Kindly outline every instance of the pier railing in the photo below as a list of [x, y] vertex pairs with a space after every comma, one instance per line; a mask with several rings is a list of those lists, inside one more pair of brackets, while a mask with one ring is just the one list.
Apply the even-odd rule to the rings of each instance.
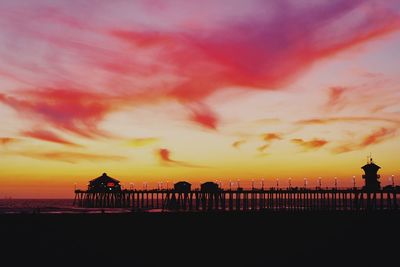
[[341, 189], [331, 188], [318, 188], [314, 189], [296, 188], [278, 189], [274, 188], [266, 189], [257, 189], [245, 190], [241, 189], [233, 190], [217, 190], [208, 192], [199, 190], [183, 191], [159, 189], [151, 190], [123, 190], [119, 192], [95, 192], [79, 190], [75, 190], [74, 206], [90, 208], [129, 208], [133, 210], [145, 210], [152, 209], [167, 210], [190, 211], [248, 211], [265, 210], [280, 211], [284, 210], [289, 211], [335, 211], [380, 210], [397, 210], [399, 206], [399, 187], [376, 190], [368, 190], [356, 188]]

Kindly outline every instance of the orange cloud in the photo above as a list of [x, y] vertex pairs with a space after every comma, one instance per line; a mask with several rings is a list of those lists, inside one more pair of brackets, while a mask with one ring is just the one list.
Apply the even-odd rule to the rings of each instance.
[[52, 132], [44, 130], [35, 130], [33, 131], [26, 131], [22, 132], [23, 137], [24, 136], [33, 138], [45, 141], [56, 143], [71, 146], [80, 147], [80, 145], [78, 145], [72, 142], [70, 142], [60, 137]]
[[236, 141], [232, 143], [232, 147], [237, 148], [237, 149], [240, 148], [241, 145], [247, 142], [245, 141], [247, 140], [239, 140], [237, 141]]
[[262, 139], [265, 141], [270, 142], [276, 140], [280, 140], [282, 139], [282, 135], [278, 133], [266, 133], [262, 135]]
[[334, 148], [333, 148], [332, 152], [335, 153], [343, 153], [362, 149], [371, 145], [378, 144], [390, 139], [391, 139], [397, 136], [398, 129], [396, 128], [387, 128], [383, 127], [363, 137], [361, 142], [346, 142]]
[[307, 141], [298, 138], [296, 139], [292, 139], [291, 142], [296, 144], [302, 147], [306, 150], [309, 150], [318, 149], [322, 147], [328, 143], [328, 141], [321, 139], [314, 139]]
[[389, 129], [383, 127], [378, 130], [366, 136], [360, 144], [359, 147], [363, 147], [368, 146], [373, 144], [377, 144], [382, 142], [388, 139], [395, 137], [395, 136], [397, 132], [397, 128], [393, 128]]
[[0, 145], [6, 145], [20, 141], [18, 139], [9, 137], [0, 137]]
[[270, 145], [271, 144], [265, 144], [257, 148], [258, 151], [262, 153], [264, 153]]
[[313, 119], [303, 120], [296, 122], [299, 124], [305, 125], [322, 124], [324, 124], [345, 122], [353, 123], [351, 122], [386, 122], [391, 123], [400, 124], [400, 120], [398, 120], [387, 118], [366, 117], [332, 117], [330, 118], [317, 118]]

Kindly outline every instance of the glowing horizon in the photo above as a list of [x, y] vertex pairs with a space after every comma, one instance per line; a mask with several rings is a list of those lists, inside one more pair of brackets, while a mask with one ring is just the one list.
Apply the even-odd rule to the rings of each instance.
[[338, 177], [339, 186], [351, 186], [353, 174], [357, 179], [357, 185], [362, 186], [362, 167], [370, 153], [381, 169], [382, 185], [389, 184], [388, 176], [400, 177], [399, 162], [400, 90], [399, 86], [400, 4], [395, 1], [278, 1], [174, 1], [56, 1], [43, 0], [32, 2], [16, 0], [0, 2], [0, 56], [0, 112], [3, 122], [0, 126], [1, 174], [0, 197], [44, 198], [49, 197], [72, 197], [74, 184], [83, 189], [88, 181], [106, 172], [127, 186], [134, 182], [139, 189], [144, 181], [154, 188], [159, 182], [187, 180], [197, 186], [200, 182], [220, 180], [227, 188], [227, 182], [240, 180], [242, 186], [250, 186], [253, 178], [258, 184], [264, 178], [266, 187], [274, 186], [276, 177], [284, 187], [291, 176], [293, 186], [302, 186], [306, 176], [310, 186], [315, 186], [318, 177], [322, 177], [324, 186], [333, 186], [334, 177]]

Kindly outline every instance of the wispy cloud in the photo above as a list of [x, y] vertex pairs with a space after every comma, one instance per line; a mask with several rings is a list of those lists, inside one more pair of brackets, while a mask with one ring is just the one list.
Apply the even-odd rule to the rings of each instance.
[[59, 161], [70, 163], [78, 163], [82, 161], [121, 161], [126, 159], [125, 157], [112, 155], [104, 155], [87, 153], [65, 152], [38, 152], [26, 151], [24, 152], [14, 152], [13, 154], [32, 158], [48, 160]]
[[19, 140], [20, 139], [8, 137], [0, 137], [0, 145], [6, 145], [18, 142]]
[[191, 111], [190, 120], [204, 127], [212, 130], [216, 130], [218, 121], [218, 119], [215, 113], [208, 108], [203, 105], [193, 105], [193, 104], [189, 106]]
[[359, 142], [348, 142], [348, 141], [334, 148], [333, 148], [332, 152], [335, 153], [343, 153], [362, 149], [369, 146], [377, 144], [382, 143], [390, 139], [397, 137], [398, 129], [399, 128], [388, 128], [382, 127], [369, 134], [364, 136]]
[[18, 96], [13, 96], [0, 94], [0, 102], [1, 102], [13, 108], [22, 115], [60, 130], [64, 130], [86, 137], [92, 137], [95, 135], [104, 135], [106, 134], [97, 128], [98, 124], [108, 112], [115, 110], [118, 106], [111, 96], [98, 93], [83, 92], [75, 89], [57, 89], [47, 88], [39, 90], [28, 90], [20, 92]]
[[128, 146], [135, 147], [142, 147], [150, 145], [158, 142], [161, 139], [154, 137], [147, 137], [145, 138], [135, 138], [131, 139], [126, 142]]
[[260, 152], [263, 153], [270, 147], [270, 144], [265, 144], [260, 146], [256, 149]]
[[163, 148], [161, 148], [156, 151], [156, 154], [159, 159], [161, 164], [165, 166], [180, 166], [185, 167], [200, 168], [204, 168], [205, 166], [196, 165], [192, 164], [182, 161], [175, 160], [171, 158], [171, 152], [169, 149]]
[[397, 132], [397, 128], [380, 128], [380, 129], [366, 136], [360, 144], [361, 147], [369, 146], [370, 145], [380, 143], [388, 139], [395, 137], [395, 135]]
[[56, 143], [64, 145], [77, 147], [81, 147], [81, 145], [76, 144], [72, 142], [66, 140], [62, 138], [54, 133], [50, 131], [44, 130], [34, 130], [32, 131], [26, 131], [22, 132], [23, 137], [24, 136], [33, 138], [44, 141]]
[[262, 136], [261, 136], [264, 141], [270, 142], [276, 140], [282, 140], [282, 134], [278, 133], [264, 133], [266, 134], [262, 134]]
[[[22, 115], [36, 121], [46, 122], [49, 126], [91, 138], [97, 135], [105, 135], [98, 126], [108, 114], [119, 109], [121, 102], [115, 104], [115, 95], [119, 100], [130, 99], [130, 104], [165, 99], [177, 100], [188, 106], [188, 119], [208, 129], [217, 129], [219, 121], [211, 106], [206, 109], [189, 108], [191, 103], [201, 103], [212, 94], [230, 87], [240, 87], [244, 90], [278, 90], [285, 87], [315, 63], [399, 29], [399, 15], [387, 2], [334, 0], [316, 5], [302, 6], [295, 1], [251, 1], [248, 5], [252, 11], [238, 15], [234, 9], [223, 9], [227, 13], [212, 18], [208, 15], [197, 17], [198, 4], [194, 2], [186, 2], [185, 7], [192, 12], [176, 12], [175, 3], [164, 4], [165, 9], [151, 8], [143, 10], [143, 6], [154, 6], [154, 1], [144, 4], [122, 1], [70, 5], [65, 0], [50, 5], [45, 0], [34, 6], [18, 4], [12, 5], [0, 4], [0, 18], [8, 28], [2, 37], [5, 50], [2, 54], [4, 64], [0, 64], [0, 72], [9, 79], [24, 83], [32, 90], [18, 95], [0, 95], [0, 101], [14, 108]], [[214, 1], [205, 1], [201, 6], [206, 10], [216, 10], [224, 4]], [[125, 10], [137, 10], [145, 16], [126, 16]], [[141, 17], [154, 18], [151, 23], [140, 21]], [[334, 103], [339, 96], [337, 90], [332, 97]], [[347, 19], [354, 14], [363, 14], [355, 19]], [[34, 53], [44, 47], [47, 53]], [[117, 15], [110, 10], [118, 10]], [[346, 18], [345, 26], [341, 23]], [[371, 4], [376, 8], [368, 8]]]
[[238, 140], [232, 143], [232, 147], [237, 148], [235, 149], [239, 149], [241, 145], [242, 145], [247, 142], [246, 140], [242, 139], [240, 140]]
[[332, 109], [339, 108], [343, 106], [342, 101], [342, 97], [344, 93], [347, 90], [345, 89], [347, 88], [337, 86], [329, 88], [329, 93], [328, 100], [326, 105], [328, 109]]
[[324, 146], [328, 143], [328, 141], [323, 139], [318, 139], [316, 138], [308, 141], [298, 138], [294, 139], [291, 139], [291, 142], [298, 145], [302, 147], [305, 151], [318, 149]]
[[297, 122], [298, 124], [307, 125], [311, 125], [316, 124], [314, 125], [322, 124], [339, 123], [343, 123], [343, 122], [347, 123], [362, 122], [386, 122], [391, 123], [400, 124], [400, 120], [393, 119], [389, 118], [369, 117], [330, 117], [328, 118], [316, 118], [304, 120], [301, 120]]

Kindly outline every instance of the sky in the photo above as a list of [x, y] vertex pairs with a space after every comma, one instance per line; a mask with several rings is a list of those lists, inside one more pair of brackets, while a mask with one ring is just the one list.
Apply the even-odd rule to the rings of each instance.
[[262, 1], [250, 0], [191, 1], [187, 0], [166, 1], [38, 0], [0, 1], [0, 168], [0, 197], [29, 198], [71, 198], [75, 187], [85, 189], [88, 181], [106, 172], [127, 187], [142, 188], [145, 182], [150, 187], [185, 180], [196, 186], [204, 181], [217, 181], [226, 187], [231, 182], [246, 187], [254, 180], [255, 186], [275, 186], [278, 179], [279, 186], [302, 186], [306, 178], [309, 186], [315, 186], [320, 176], [323, 186], [332, 186], [336, 176], [340, 187], [351, 186], [354, 175], [358, 186], [363, 184], [361, 166], [365, 164], [370, 154], [380, 167], [381, 181], [385, 186], [392, 175], [400, 183], [400, 144], [399, 139], [400, 103], [400, 5], [399, 1], [297, 0]]

